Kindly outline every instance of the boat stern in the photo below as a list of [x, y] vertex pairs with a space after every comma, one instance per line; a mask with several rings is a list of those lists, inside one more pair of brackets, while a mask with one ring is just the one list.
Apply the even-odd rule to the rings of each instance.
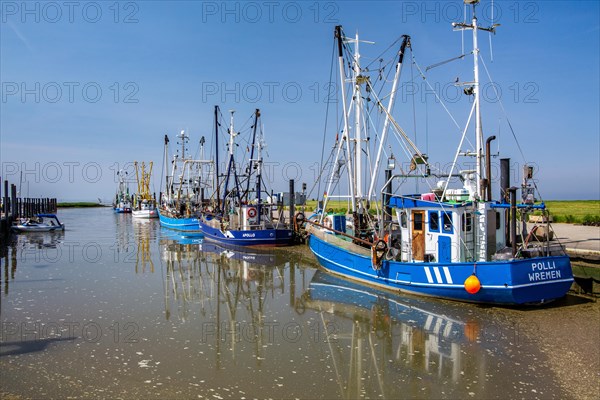
[[566, 295], [574, 281], [572, 271], [570, 260], [568, 256], [551, 256], [549, 257], [540, 257], [522, 260], [513, 263], [511, 267], [512, 283], [512, 295], [516, 304], [543, 303], [557, 299]]

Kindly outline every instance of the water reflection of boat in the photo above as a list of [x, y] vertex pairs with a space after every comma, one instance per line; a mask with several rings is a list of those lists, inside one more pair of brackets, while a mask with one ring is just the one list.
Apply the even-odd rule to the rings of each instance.
[[204, 283], [204, 275], [201, 271], [201, 253], [199, 247], [194, 238], [178, 238], [161, 237], [159, 242], [162, 265], [166, 265], [166, 270], [163, 274], [165, 281], [164, 293], [165, 301], [165, 318], [169, 320], [174, 309], [180, 320], [187, 321], [192, 304], [200, 304], [202, 314], [206, 313], [205, 305], [207, 304], [209, 290]]
[[[486, 365], [483, 359], [472, 359], [469, 352], [464, 350], [478, 335], [478, 325], [459, 316], [465, 311], [438, 300], [414, 297], [401, 296], [368, 287], [317, 271], [302, 298], [303, 307], [319, 312], [333, 361], [342, 398], [359, 398], [361, 393], [377, 393], [384, 398], [441, 397], [462, 397], [464, 390], [460, 383], [464, 376], [478, 376]], [[448, 316], [455, 310], [457, 316]], [[439, 381], [445, 381], [447, 385], [440, 385]], [[406, 378], [407, 385], [400, 384]], [[431, 375], [438, 375], [434, 380]]]
[[26, 235], [21, 235], [17, 236], [16, 242], [17, 246], [23, 250], [27, 248], [33, 248], [33, 247], [38, 249], [51, 248], [53, 249], [58, 247], [64, 241], [65, 233], [62, 229], [57, 231], [43, 232], [31, 232]]
[[201, 251], [205, 252], [218, 254], [232, 260], [236, 260], [265, 266], [274, 266], [277, 262], [277, 254], [270, 251], [266, 251], [262, 252], [257, 250], [253, 251], [240, 246], [230, 246], [203, 241], [200, 246]]
[[176, 239], [163, 237], [160, 241], [161, 259], [166, 267], [165, 276], [165, 318], [173, 322], [189, 324], [191, 329], [201, 328], [199, 339], [208, 344], [214, 355], [214, 368], [223, 369], [226, 362], [236, 362], [236, 357], [260, 365], [264, 359], [266, 344], [272, 342], [274, 321], [268, 319], [268, 309], [280, 307], [273, 301], [289, 290], [291, 299], [296, 296], [296, 286], [300, 292], [306, 290], [309, 279], [304, 277], [305, 270], [298, 270], [281, 252], [244, 251], [211, 243], [194, 244], [191, 238]]
[[136, 241], [136, 245], [135, 272], [146, 272], [146, 268], [149, 268], [150, 272], [154, 273], [155, 268], [151, 252], [151, 244], [156, 238], [157, 225], [150, 219], [134, 219], [133, 222], [134, 234]]

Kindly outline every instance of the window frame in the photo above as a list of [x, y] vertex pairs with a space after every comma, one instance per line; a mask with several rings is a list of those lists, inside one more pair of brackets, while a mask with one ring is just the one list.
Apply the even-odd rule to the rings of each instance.
[[[440, 232], [440, 220], [438, 211], [437, 210], [435, 211], [428, 211], [428, 228], [430, 232]], [[435, 221], [435, 228], [431, 223]]]
[[[442, 211], [442, 219], [441, 217], [442, 222], [440, 226], [441, 226], [442, 233], [451, 234], [455, 233], [454, 232], [453, 219], [452, 212], [444, 211]], [[446, 229], [446, 219], [450, 220], [449, 221], [449, 229]]]

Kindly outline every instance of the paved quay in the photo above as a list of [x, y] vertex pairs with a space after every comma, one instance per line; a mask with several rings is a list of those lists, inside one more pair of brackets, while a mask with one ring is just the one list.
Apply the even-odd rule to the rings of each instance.
[[562, 223], [552, 223], [552, 227], [555, 233], [555, 240], [557, 240], [565, 247], [568, 254], [575, 259], [582, 259], [583, 261], [600, 262], [600, 227], [579, 225]]

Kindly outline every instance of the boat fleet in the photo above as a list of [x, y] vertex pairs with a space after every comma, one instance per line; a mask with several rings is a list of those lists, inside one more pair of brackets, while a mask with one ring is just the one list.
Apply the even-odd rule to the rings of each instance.
[[[503, 305], [539, 304], [563, 297], [573, 282], [570, 260], [561, 246], [527, 225], [529, 215], [547, 213], [544, 203], [537, 200], [539, 195], [532, 167], [527, 164], [523, 167], [520, 187], [509, 186], [510, 159], [500, 159], [502, 176], [499, 188], [492, 188], [491, 145], [496, 136], [484, 137], [480, 77], [481, 56], [477, 37], [482, 31], [495, 35], [497, 26], [481, 27], [477, 18], [477, 1], [465, 0], [471, 20], [452, 24], [452, 28], [470, 39], [472, 49], [456, 59], [472, 59], [469, 70], [474, 75], [463, 82], [455, 81], [465, 95], [467, 121], [464, 127], [450, 127], [457, 132], [457, 148], [448, 152], [451, 168], [441, 172], [394, 117], [395, 102], [401, 87], [402, 69], [412, 45], [410, 35], [402, 35], [393, 57], [393, 77], [381, 80], [381, 70], [362, 64], [358, 34], [349, 37], [340, 25], [333, 32], [339, 82], [340, 115], [336, 116], [336, 129], [325, 140], [331, 147], [331, 158], [321, 172], [326, 190], [309, 217], [303, 204], [300, 212], [295, 212], [296, 202], [276, 198], [265, 182], [263, 171], [266, 141], [264, 135], [261, 110], [256, 108], [240, 130], [233, 109], [224, 115], [219, 106], [214, 106], [213, 154], [205, 154], [206, 138], [199, 138], [197, 153], [190, 152], [190, 137], [184, 130], [175, 136], [176, 145], [171, 148], [168, 134], [164, 138], [163, 177], [158, 201], [150, 192], [152, 164], [136, 163], [137, 194], [130, 194], [125, 173], [120, 170], [113, 208], [116, 213], [131, 213], [134, 218], [158, 218], [160, 225], [194, 241], [238, 248], [275, 247], [306, 243], [323, 269], [333, 275], [388, 290], [461, 301]], [[40, 215], [40, 221], [27, 221], [20, 225], [23, 231], [39, 229], [64, 229], [64, 225]], [[331, 205], [337, 200], [348, 204], [347, 212], [334, 212]], [[419, 181], [426, 190], [414, 191], [412, 183]], [[401, 154], [405, 168], [395, 165]], [[425, 81], [427, 71], [419, 71]]]

